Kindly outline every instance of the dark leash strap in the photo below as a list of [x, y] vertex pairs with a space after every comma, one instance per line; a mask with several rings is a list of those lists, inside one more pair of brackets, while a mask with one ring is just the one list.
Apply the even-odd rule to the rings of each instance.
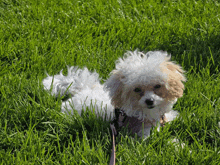
[[111, 154], [110, 161], [109, 165], [115, 165], [116, 154], [114, 153], [116, 153], [115, 144], [115, 139], [118, 134], [117, 130], [118, 131], [119, 131], [119, 127], [121, 127], [123, 122], [124, 122], [127, 116], [126, 115], [123, 111], [117, 108], [115, 110], [115, 117], [110, 124], [110, 126], [112, 133], [112, 150]]
[[112, 133], [112, 150], [111, 154], [110, 161], [109, 165], [115, 165], [115, 161], [116, 157], [115, 152], [116, 154], [115, 145], [115, 137], [117, 133], [118, 132], [114, 132], [116, 131], [114, 124], [110, 124], [110, 126]]

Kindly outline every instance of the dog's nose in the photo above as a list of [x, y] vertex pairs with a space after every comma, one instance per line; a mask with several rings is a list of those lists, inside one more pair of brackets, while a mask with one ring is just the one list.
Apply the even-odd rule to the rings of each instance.
[[148, 106], [152, 106], [154, 101], [154, 99], [152, 98], [148, 99], [146, 99], [145, 102]]

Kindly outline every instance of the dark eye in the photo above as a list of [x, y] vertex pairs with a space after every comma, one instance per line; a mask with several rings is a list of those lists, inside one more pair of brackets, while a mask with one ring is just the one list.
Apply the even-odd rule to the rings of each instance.
[[154, 86], [154, 89], [158, 89], [162, 86], [159, 84], [158, 84]]
[[135, 87], [134, 92], [138, 92], [137, 93], [141, 92], [141, 88], [136, 88]]

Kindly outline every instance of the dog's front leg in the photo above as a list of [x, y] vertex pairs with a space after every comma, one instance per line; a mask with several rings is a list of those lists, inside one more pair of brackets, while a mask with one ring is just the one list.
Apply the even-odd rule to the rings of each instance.
[[147, 138], [149, 135], [150, 137], [151, 131], [151, 129], [156, 127], [156, 128], [159, 133], [160, 129], [160, 122], [158, 121], [151, 122], [147, 121], [149, 122], [145, 122], [143, 128], [136, 134], [141, 137], [144, 136], [142, 137]]
[[146, 138], [150, 136], [150, 134], [152, 126], [144, 126], [144, 128], [140, 130], [137, 134], [139, 137], [143, 137]]

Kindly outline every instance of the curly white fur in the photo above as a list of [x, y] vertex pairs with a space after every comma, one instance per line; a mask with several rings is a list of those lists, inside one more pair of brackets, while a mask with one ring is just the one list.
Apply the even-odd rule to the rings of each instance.
[[49, 76], [43, 80], [43, 84], [46, 90], [51, 90], [51, 94], [56, 96], [60, 95], [62, 96], [66, 94], [71, 94], [72, 97], [62, 103], [61, 111], [66, 113], [73, 114], [73, 110], [77, 110], [80, 115], [81, 115], [82, 110], [86, 110], [87, 106], [91, 109], [95, 109], [95, 113], [98, 115], [102, 115], [104, 117], [103, 111], [104, 112], [106, 112], [108, 118], [111, 119], [113, 116], [113, 107], [110, 100], [109, 95], [107, 91], [104, 91], [103, 85], [100, 83], [99, 76], [96, 72], [91, 73], [87, 68], [80, 69], [76, 67], [72, 67], [68, 68], [68, 75], [64, 76], [61, 70], [60, 74], [53, 76]]
[[[45, 89], [50, 90], [53, 95], [57, 96], [71, 93], [72, 97], [62, 103], [62, 111], [65, 112], [72, 113], [74, 108], [81, 115], [81, 111], [87, 107], [91, 107], [95, 109], [96, 114], [102, 115], [103, 110], [106, 112], [109, 119], [113, 117], [114, 108], [121, 108], [130, 116], [135, 116], [147, 123], [150, 122], [154, 125], [157, 125], [160, 121], [161, 116], [164, 115], [167, 121], [172, 121], [179, 114], [172, 109], [178, 98], [182, 96], [184, 87], [182, 83], [185, 79], [181, 67], [170, 61], [170, 57], [166, 52], [158, 51], [147, 52], [146, 54], [138, 51], [130, 52], [130, 51], [125, 54], [124, 58], [120, 58], [116, 63], [116, 69], [112, 71], [111, 75], [104, 85], [101, 84], [99, 80], [99, 76], [96, 72], [90, 73], [87, 68], [79, 69], [76, 67], [69, 67], [67, 76], [64, 76], [61, 70], [60, 74], [53, 76], [49, 76], [43, 80], [43, 82]], [[150, 127], [146, 127], [143, 134], [147, 137], [150, 133]]]

